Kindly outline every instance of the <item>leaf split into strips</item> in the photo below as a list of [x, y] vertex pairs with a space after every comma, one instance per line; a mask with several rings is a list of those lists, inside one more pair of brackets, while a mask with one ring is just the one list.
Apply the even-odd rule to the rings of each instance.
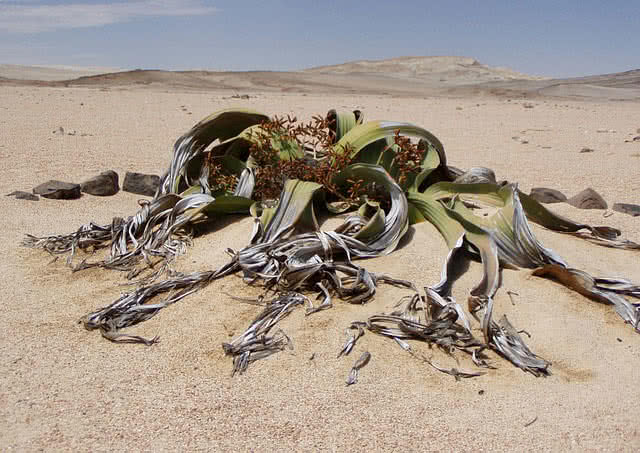
[[[477, 167], [465, 172], [448, 165], [442, 143], [428, 131], [413, 124], [387, 121], [364, 121], [362, 112], [330, 111], [326, 118], [317, 117], [303, 125], [294, 118], [271, 118], [252, 110], [232, 109], [210, 114], [175, 142], [173, 158], [152, 201], [142, 201], [136, 214], [101, 225], [90, 222], [70, 234], [39, 237], [27, 235], [22, 245], [65, 256], [74, 272], [93, 267], [123, 271], [136, 287], [105, 307], [82, 318], [85, 328], [99, 331], [112, 342], [152, 344], [158, 341], [124, 333], [124, 329], [151, 318], [164, 308], [230, 274], [241, 274], [247, 284], [260, 284], [275, 297], [255, 303], [264, 307], [244, 332], [222, 347], [233, 360], [233, 373], [244, 373], [250, 363], [291, 347], [293, 341], [276, 325], [300, 305], [309, 316], [333, 307], [335, 298], [360, 305], [374, 297], [380, 283], [398, 286], [411, 292], [393, 311], [351, 323], [338, 357], [350, 355], [366, 331], [392, 339], [412, 356], [457, 379], [483, 374], [439, 366], [409, 343], [418, 340], [452, 355], [458, 351], [468, 355], [479, 369], [492, 369], [485, 351], [492, 350], [526, 372], [540, 377], [549, 374], [550, 363], [536, 355], [504, 315], [496, 323], [493, 300], [500, 286], [501, 269], [531, 269], [536, 276], [551, 279], [591, 299], [611, 305], [624, 321], [640, 332], [640, 304], [629, 301], [640, 298], [640, 286], [618, 277], [595, 277], [569, 266], [559, 255], [537, 242], [528, 221], [557, 232], [575, 236], [603, 246], [640, 251], [638, 244], [620, 238], [620, 230], [578, 223], [557, 215], [518, 190], [517, 184], [497, 183], [492, 170]], [[426, 221], [434, 225], [449, 247], [440, 282], [425, 288], [422, 296], [414, 283], [369, 271], [356, 262], [392, 253], [411, 225]], [[189, 273], [174, 272], [172, 264], [191, 244], [199, 225], [229, 214], [248, 214], [254, 218], [254, 227], [244, 249], [227, 251], [230, 260], [217, 270]], [[483, 277], [469, 293], [466, 310], [451, 297], [451, 288], [472, 260], [482, 263]], [[318, 218], [342, 214], [342, 223], [332, 231], [320, 230]], [[358, 372], [372, 357], [366, 351], [353, 366], [347, 384], [356, 383]], [[479, 216], [473, 211], [478, 207], [494, 208], [492, 216]]]
[[371, 354], [366, 350], [356, 361], [353, 366], [346, 381], [346, 385], [348, 386], [352, 385], [356, 383], [358, 378], [359, 370], [366, 366], [369, 362], [371, 358]]

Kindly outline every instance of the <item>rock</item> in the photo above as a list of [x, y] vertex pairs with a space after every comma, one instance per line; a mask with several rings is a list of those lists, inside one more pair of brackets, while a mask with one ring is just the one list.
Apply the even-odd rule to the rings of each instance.
[[538, 202], [547, 204], [563, 202], [567, 201], [567, 197], [561, 192], [557, 190], [549, 188], [539, 187], [541, 188], [532, 188], [529, 196]]
[[154, 196], [157, 189], [160, 183], [160, 177], [156, 175], [143, 174], [132, 172], [127, 172], [125, 176], [122, 189], [124, 191], [147, 196]]
[[28, 192], [22, 191], [15, 191], [8, 194], [6, 195], [9, 196], [13, 196], [17, 199], [19, 199], [31, 201], [39, 201], [39, 197], [38, 196]]
[[632, 141], [635, 142], [640, 142], [640, 136], [637, 136], [633, 137]]
[[594, 152], [594, 149], [586, 147], [584, 147], [578, 152], [583, 153], [590, 153]]
[[633, 216], [640, 216], [640, 205], [631, 204], [625, 203], [614, 203], [612, 210]]
[[582, 209], [606, 209], [608, 206], [606, 202], [597, 192], [590, 188], [588, 188], [574, 196], [568, 199], [567, 202], [573, 206]]
[[454, 182], [457, 183], [467, 184], [478, 183], [489, 183], [496, 184], [496, 178], [495, 173], [491, 169], [483, 167], [473, 167], [462, 175], [457, 177]]
[[54, 180], [50, 180], [34, 188], [32, 193], [40, 195], [45, 198], [56, 199], [78, 199], [81, 195], [79, 184], [65, 182]]
[[103, 196], [108, 196], [116, 194], [119, 189], [119, 179], [118, 175], [115, 171], [109, 170], [100, 174], [81, 183], [81, 191], [90, 195]]

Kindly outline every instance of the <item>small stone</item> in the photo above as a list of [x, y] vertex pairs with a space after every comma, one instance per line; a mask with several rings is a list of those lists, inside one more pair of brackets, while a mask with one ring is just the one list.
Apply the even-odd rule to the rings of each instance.
[[481, 395], [482, 395], [486, 392], [483, 390], [479, 390], [478, 394]]
[[567, 204], [568, 203], [575, 207], [582, 209], [606, 209], [608, 206], [605, 200], [594, 190], [590, 188], [588, 188], [572, 197], [567, 200]]
[[618, 337], [617, 336], [617, 341], [620, 342], [622, 342], [622, 339]]
[[640, 142], [640, 135], [638, 136], [633, 137], [632, 141], [635, 142]]
[[119, 180], [118, 175], [114, 170], [110, 170], [99, 173], [100, 174], [81, 183], [81, 191], [90, 195], [103, 196], [108, 196], [116, 194], [119, 189]]
[[595, 151], [594, 149], [586, 147], [583, 147], [580, 151], [580, 153], [591, 153]]
[[45, 198], [56, 199], [78, 199], [81, 195], [79, 184], [65, 182], [54, 180], [50, 180], [34, 188], [32, 192]]
[[635, 217], [640, 215], [640, 205], [631, 204], [625, 203], [614, 203], [612, 209], [615, 211], [630, 215]]
[[156, 191], [160, 184], [160, 177], [156, 175], [144, 174], [132, 172], [126, 172], [122, 189], [124, 191], [141, 195], [154, 196]]
[[567, 201], [567, 197], [561, 192], [557, 190], [549, 188], [539, 187], [541, 188], [532, 188], [529, 196], [538, 202], [547, 204], [563, 202]]
[[15, 191], [8, 194], [6, 195], [9, 196], [13, 196], [17, 199], [19, 199], [31, 201], [39, 201], [39, 197], [38, 196], [28, 192], [22, 191]]

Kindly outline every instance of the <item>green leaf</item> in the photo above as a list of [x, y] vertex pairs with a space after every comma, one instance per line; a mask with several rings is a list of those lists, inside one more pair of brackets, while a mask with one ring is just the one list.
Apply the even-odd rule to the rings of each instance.
[[[351, 160], [354, 163], [360, 163], [375, 164], [384, 166], [381, 162], [382, 156], [388, 148], [394, 145], [394, 141], [392, 136], [388, 136], [373, 142], [363, 147]], [[390, 163], [394, 155], [390, 152], [391, 156], [389, 160]]]
[[386, 121], [371, 121], [366, 123], [356, 126], [343, 136], [335, 146], [336, 150], [344, 152], [344, 150], [350, 148], [352, 158], [363, 149], [367, 146], [379, 140], [394, 136], [397, 131], [404, 136], [422, 139], [431, 144], [434, 148], [439, 156], [440, 165], [446, 165], [446, 159], [443, 146], [437, 138], [427, 130], [409, 123]]
[[260, 124], [248, 127], [236, 136], [232, 137], [212, 148], [210, 152], [213, 156], [230, 155], [242, 161], [247, 161], [251, 159], [250, 154], [250, 149], [253, 145], [260, 144], [264, 137], [268, 134], [271, 146], [278, 154], [280, 160], [292, 160], [304, 157], [304, 152], [298, 143], [287, 136], [284, 132], [280, 133], [270, 133], [266, 132]]
[[274, 213], [265, 227], [264, 243], [277, 239], [290, 232], [300, 224], [307, 227], [312, 225], [317, 231], [318, 227], [313, 210], [312, 202], [318, 191], [322, 190], [322, 185], [316, 183], [297, 180], [287, 180]]
[[454, 219], [449, 214], [441, 202], [419, 192], [408, 192], [407, 197], [409, 204], [416, 213], [413, 219], [420, 220], [425, 220], [433, 224], [443, 237], [449, 248], [453, 248], [459, 238], [464, 232], [464, 228]]
[[338, 141], [348, 132], [357, 125], [363, 123], [363, 116], [361, 112], [357, 110], [350, 112], [339, 111], [332, 109], [327, 114], [327, 119], [329, 122], [329, 128], [334, 138], [334, 142]]
[[368, 201], [359, 208], [359, 212], [361, 216], [369, 219], [368, 221], [354, 237], [362, 242], [367, 243], [385, 230], [385, 213], [378, 203]]
[[335, 177], [333, 182], [339, 187], [344, 187], [349, 184], [348, 180], [362, 180], [366, 183], [374, 183], [386, 190], [391, 201], [391, 206], [384, 218], [384, 229], [370, 239], [368, 243], [370, 247], [379, 251], [378, 253], [389, 253], [394, 250], [402, 236], [405, 234], [408, 228], [408, 208], [407, 199], [402, 189], [381, 166], [359, 163], [348, 166]]
[[224, 141], [232, 137], [236, 136], [249, 127], [269, 120], [268, 116], [262, 113], [249, 109], [230, 108], [218, 111], [206, 117], [195, 125], [189, 132], [183, 136], [192, 136], [199, 142], [205, 142], [210, 143], [216, 139]]
[[230, 173], [232, 173], [239, 177], [247, 166], [246, 163], [235, 157], [231, 155], [225, 155], [214, 158], [214, 162], [221, 164], [224, 169]]
[[206, 206], [202, 211], [209, 216], [213, 216], [221, 214], [248, 214], [250, 206], [255, 202], [248, 198], [231, 195], [225, 195], [216, 197], [214, 201]]
[[489, 206], [498, 207], [504, 206], [508, 191], [504, 193], [500, 192], [501, 188], [494, 184], [485, 183], [469, 184], [463, 184], [448, 182], [441, 182], [433, 184], [424, 191], [424, 194], [436, 200], [442, 200], [458, 196], [461, 200], [481, 203]]
[[237, 135], [247, 128], [263, 121], [268, 120], [267, 116], [261, 113], [245, 109], [227, 109], [216, 112], [200, 121], [176, 141], [174, 148], [174, 154], [170, 167], [161, 184], [162, 193], [179, 192], [182, 179], [186, 177], [186, 185], [192, 185], [200, 176], [200, 171], [203, 163], [202, 154], [206, 148], [216, 140], [224, 141]]

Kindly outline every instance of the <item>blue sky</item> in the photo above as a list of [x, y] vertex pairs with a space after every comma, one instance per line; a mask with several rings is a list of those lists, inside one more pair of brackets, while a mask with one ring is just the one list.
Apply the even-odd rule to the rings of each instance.
[[87, 0], [0, 0], [0, 63], [173, 69], [290, 70], [360, 59], [378, 59], [409, 55], [450, 55], [469, 56], [491, 66], [505, 66], [525, 73], [560, 77], [615, 72], [640, 68], [640, 3], [636, 0], [479, 1], [355, 0], [294, 1], [284, 0], [135, 0], [127, 1]]

